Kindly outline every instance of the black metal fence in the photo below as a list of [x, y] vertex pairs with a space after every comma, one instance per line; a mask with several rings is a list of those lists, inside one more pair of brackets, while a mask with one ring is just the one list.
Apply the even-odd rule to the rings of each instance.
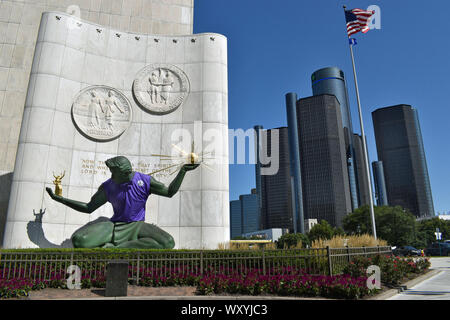
[[223, 250], [173, 251], [132, 251], [128, 252], [94, 251], [66, 251], [62, 252], [28, 251], [0, 251], [0, 279], [27, 278], [38, 280], [66, 279], [68, 266], [75, 265], [80, 268], [82, 277], [95, 278], [105, 276], [108, 261], [118, 259], [128, 260], [129, 266], [129, 279], [138, 283], [143, 276], [150, 273], [165, 276], [174, 272], [182, 275], [193, 274], [200, 275], [204, 273], [227, 273], [235, 270], [243, 273], [253, 270], [268, 275], [293, 272], [301, 269], [310, 274], [334, 275], [341, 273], [344, 267], [356, 256], [364, 256], [368, 257], [380, 254], [393, 254], [390, 247], [334, 248], [323, 248], [271, 250], [262, 249], [258, 250]]
[[384, 247], [376, 246], [378, 247], [356, 247], [334, 248], [328, 248], [329, 254], [328, 262], [329, 260], [328, 274], [338, 274], [342, 273], [343, 268], [355, 257], [362, 256], [367, 258], [375, 256], [380, 254], [385, 255], [392, 255], [392, 250], [390, 246]]

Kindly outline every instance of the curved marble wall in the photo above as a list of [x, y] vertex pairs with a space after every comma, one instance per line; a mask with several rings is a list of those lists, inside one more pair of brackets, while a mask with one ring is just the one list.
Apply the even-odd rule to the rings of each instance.
[[91, 22], [126, 32], [169, 35], [183, 35], [192, 34], [193, 26], [193, 13], [194, 0], [71, 0], [67, 1], [59, 0], [0, 0], [0, 247], [2, 244], [12, 180], [24, 107], [39, 27], [42, 13], [48, 11], [66, 12]]
[[[135, 170], [147, 173], [154, 171], [167, 162], [154, 154], [175, 155], [177, 147], [190, 152], [193, 137], [195, 152], [205, 151], [205, 165], [187, 174], [179, 192], [171, 199], [151, 195], [147, 203], [146, 221], [160, 226], [174, 237], [177, 248], [216, 248], [218, 244], [229, 239], [227, 68], [227, 42], [224, 36], [217, 34], [203, 34], [180, 36], [167, 36], [126, 33], [81, 20], [74, 20], [71, 16], [57, 12], [45, 12], [42, 17], [27, 94], [20, 135], [3, 246], [9, 248], [72, 246], [69, 240], [75, 230], [88, 223], [112, 215], [112, 206], [108, 203], [89, 216], [73, 210], [51, 200], [44, 187], [53, 187], [54, 174], [66, 173], [62, 181], [63, 196], [87, 202], [101, 183], [111, 177], [103, 161], [116, 155], [125, 155], [132, 161]], [[113, 88], [126, 97], [130, 105], [130, 120], [124, 132], [117, 138], [106, 142], [88, 137], [77, 128], [71, 112], [74, 101], [80, 92], [92, 86]], [[133, 83], [140, 71], [151, 66], [162, 66], [164, 70], [181, 70], [187, 79], [189, 93], [179, 100], [183, 103], [174, 111], [163, 115], [150, 112], [140, 105], [133, 93]], [[168, 184], [176, 174], [170, 175], [171, 171], [161, 171], [154, 175], [159, 180]]]

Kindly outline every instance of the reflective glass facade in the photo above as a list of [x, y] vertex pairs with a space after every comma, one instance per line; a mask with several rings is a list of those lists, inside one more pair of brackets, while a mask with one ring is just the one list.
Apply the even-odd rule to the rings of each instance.
[[234, 237], [241, 236], [242, 234], [241, 202], [240, 200], [233, 200], [235, 201], [230, 201], [230, 239], [233, 239]]
[[[262, 195], [261, 186], [262, 182], [261, 177], [261, 172], [260, 167], [261, 165], [259, 149], [260, 151], [261, 141], [260, 133], [263, 129], [264, 128], [260, 125], [256, 125], [255, 127], [254, 125], [255, 134], [255, 138], [256, 146], [255, 151], [256, 153], [255, 158], [256, 162], [255, 167], [256, 192], [258, 199], [258, 207], [259, 213], [261, 216], [262, 208], [262, 202], [261, 193]], [[260, 227], [262, 228], [262, 224]]]
[[256, 193], [252, 189], [252, 194], [242, 195], [239, 198], [239, 200], [230, 201], [230, 240], [238, 236], [242, 236], [242, 234], [250, 232], [254, 232], [260, 230], [260, 217], [258, 203], [258, 197]]
[[277, 173], [273, 175], [261, 175], [262, 185], [262, 223], [263, 229], [279, 228], [288, 229], [293, 233], [293, 205], [291, 188], [290, 159], [288, 137], [288, 127], [281, 127], [267, 130], [267, 154], [271, 154], [272, 151], [271, 138], [273, 130], [278, 130], [279, 138], [279, 169]]
[[242, 233], [247, 233], [256, 231], [260, 230], [260, 219], [258, 202], [258, 198], [257, 194], [251, 194], [247, 195], [240, 195], [241, 209], [241, 217]]
[[355, 166], [358, 179], [357, 178], [358, 192], [358, 198], [360, 206], [366, 205], [370, 205], [370, 197], [369, 182], [368, 180], [364, 162], [364, 154], [362, 141], [362, 137], [358, 134], [354, 134], [353, 136], [355, 155]]
[[375, 190], [375, 194], [377, 205], [378, 206], [387, 206], [388, 204], [387, 194], [385, 182], [384, 172], [383, 165], [382, 161], [374, 161], [376, 162], [372, 162], [373, 174], [374, 178]]
[[336, 67], [328, 67], [315, 71], [311, 77], [313, 96], [325, 94], [334, 95], [337, 99], [340, 106], [340, 112], [342, 120], [342, 126], [344, 129], [344, 134], [348, 171], [347, 169], [351, 196], [352, 208], [355, 209], [359, 207], [358, 196], [358, 185], [355, 158], [355, 154], [353, 138], [353, 131], [347, 87], [343, 71]]
[[301, 168], [303, 200], [305, 219], [324, 219], [334, 226], [341, 226], [343, 217], [352, 210], [348, 175], [346, 163], [346, 146], [339, 103], [334, 95], [324, 94], [301, 99], [297, 103], [297, 120], [299, 132], [300, 158]]
[[378, 156], [378, 160], [383, 161], [383, 166], [387, 193], [389, 204], [393, 206], [398, 205], [408, 209], [417, 217], [434, 216], [434, 209], [425, 155], [420, 127], [416, 110], [409, 105], [397, 105], [389, 107], [377, 109], [372, 113]]
[[292, 193], [292, 197], [294, 212], [293, 216], [294, 232], [305, 233], [302, 191], [301, 173], [298, 134], [298, 128], [296, 111], [297, 107], [297, 95], [294, 93], [288, 93], [286, 96], [286, 108], [288, 128], [288, 138], [290, 162], [291, 187], [293, 191]]

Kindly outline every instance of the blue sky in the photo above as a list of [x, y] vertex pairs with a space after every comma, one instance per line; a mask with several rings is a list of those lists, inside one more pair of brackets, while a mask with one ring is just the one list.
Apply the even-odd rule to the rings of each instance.
[[[360, 134], [360, 129], [345, 22], [342, 5], [352, 8], [366, 9], [369, 5], [378, 5], [381, 10], [381, 29], [353, 35], [359, 41], [355, 49], [355, 56], [362, 107], [365, 132], [367, 136], [370, 162], [377, 159], [371, 112], [378, 108], [402, 103], [409, 104], [418, 109], [436, 213], [450, 211], [450, 135], [449, 124], [450, 112], [448, 95], [450, 91], [450, 49], [448, 15], [450, 11], [450, 1], [386, 0], [378, 1], [292, 0], [194, 0], [194, 33], [211, 32], [223, 34], [228, 40], [229, 128], [241, 128], [245, 130], [259, 123], [265, 128], [286, 126], [285, 93], [296, 92], [299, 97], [312, 96], [310, 80], [311, 73], [322, 67], [337, 66], [345, 72], [348, 85], [354, 131]], [[240, 194], [247, 194], [255, 186], [254, 165], [230, 165], [230, 200], [237, 199]]]

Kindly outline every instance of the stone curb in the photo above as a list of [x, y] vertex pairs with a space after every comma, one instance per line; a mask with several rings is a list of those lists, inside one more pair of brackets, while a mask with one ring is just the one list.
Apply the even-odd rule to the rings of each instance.
[[434, 269], [432, 270], [431, 270], [425, 274], [417, 277], [401, 285], [396, 288], [388, 290], [385, 292], [377, 295], [366, 300], [385, 300], [401, 292], [418, 284], [419, 283], [424, 281], [444, 271], [440, 270]]

